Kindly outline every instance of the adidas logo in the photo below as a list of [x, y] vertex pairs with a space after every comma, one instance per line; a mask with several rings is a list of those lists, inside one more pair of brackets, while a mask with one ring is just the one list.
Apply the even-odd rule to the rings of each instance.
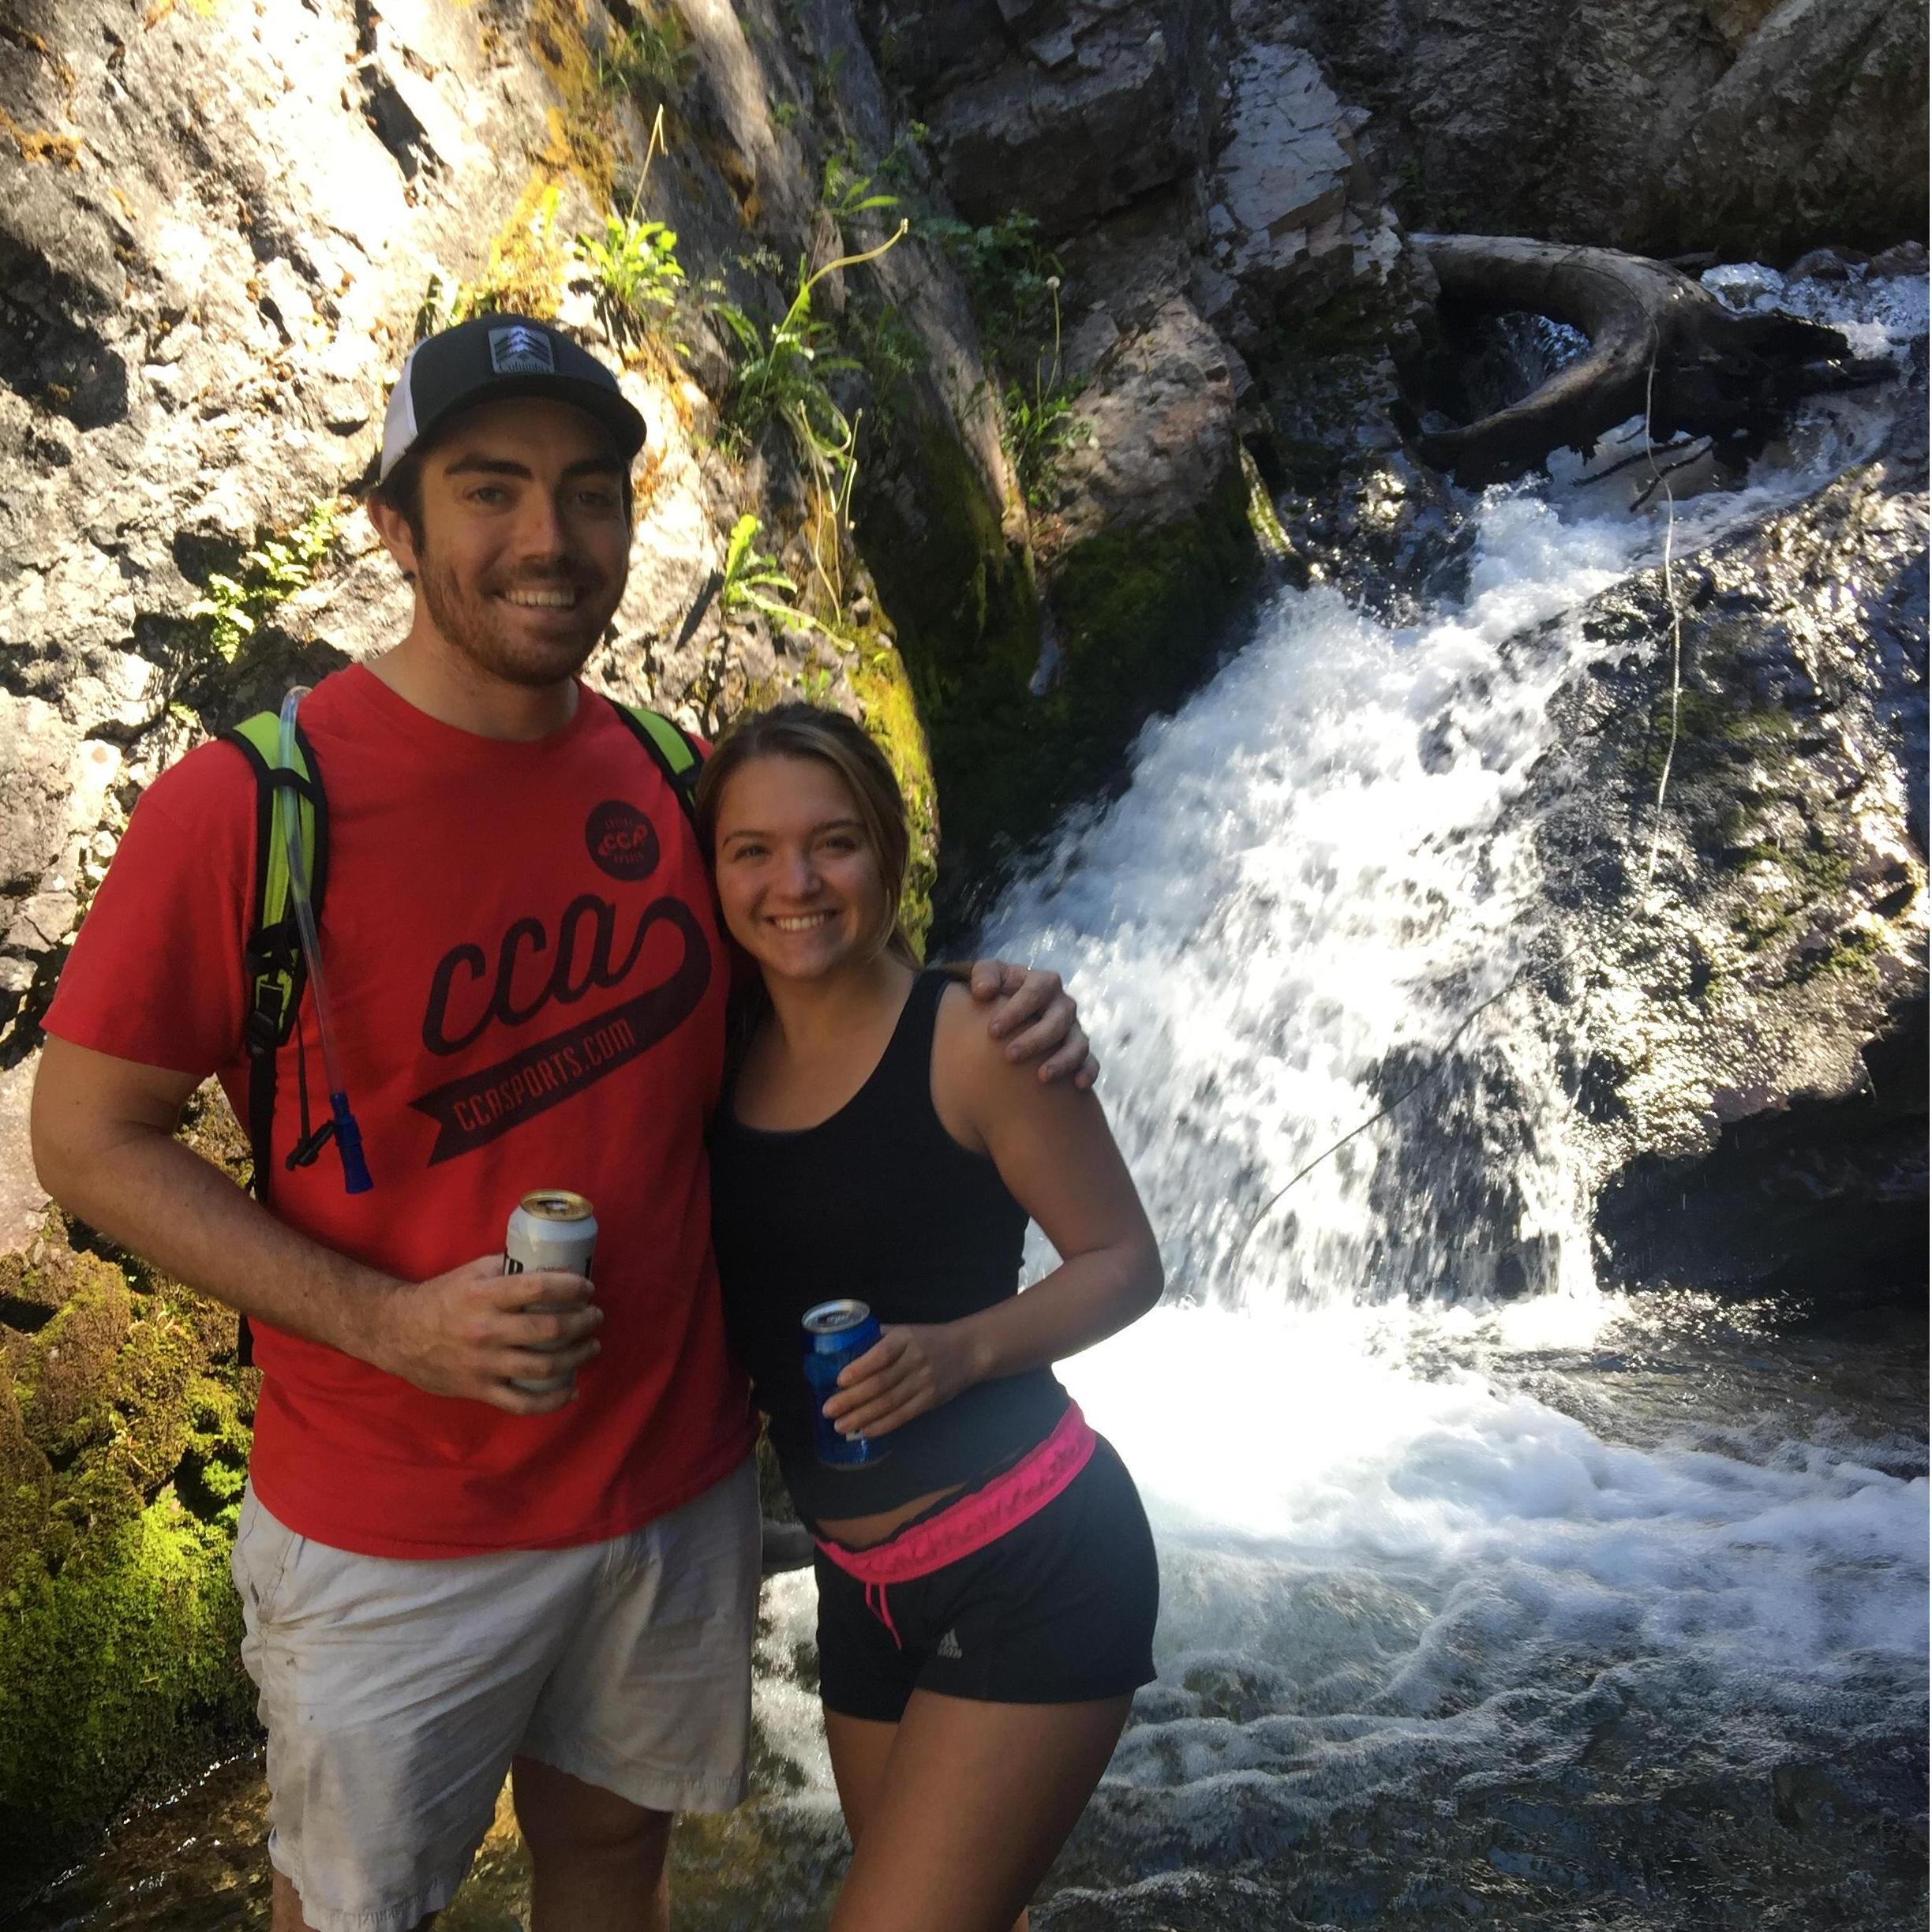
[[555, 360], [552, 343], [545, 333], [524, 325], [513, 325], [491, 330], [489, 336], [492, 369], [498, 374], [532, 373], [555, 374]]
[[957, 1661], [963, 1658], [963, 1651], [954, 1631], [949, 1628], [940, 1638], [936, 1646], [936, 1656], [947, 1660]]

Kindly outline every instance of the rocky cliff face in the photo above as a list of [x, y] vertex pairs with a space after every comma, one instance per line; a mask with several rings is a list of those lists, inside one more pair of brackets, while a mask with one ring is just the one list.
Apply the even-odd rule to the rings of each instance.
[[1924, 10], [1905, 0], [1620, 0], [1579, 7], [1523, 6], [1506, 0], [1310, 0], [1299, 24], [1347, 98], [1376, 110], [1376, 156], [1397, 185], [1401, 212], [1416, 226], [1580, 242], [1664, 256], [1694, 249], [1782, 262], [1825, 242], [1880, 249], [1925, 234], [1926, 32]]
[[[567, 1], [472, 17], [442, 8], [132, 6], [32, 7], [0, 47], [15, 129], [0, 227], [0, 429], [13, 477], [0, 511], [0, 723], [14, 809], [0, 835], [0, 1050], [17, 1060], [85, 897], [143, 783], [204, 732], [394, 638], [406, 621], [406, 593], [346, 496], [370, 469], [388, 383], [420, 326], [462, 306], [525, 307], [572, 320], [610, 347], [574, 237], [595, 234], [637, 189], [647, 140], [640, 100], [607, 70], [617, 28]], [[763, 505], [757, 466], [738, 472], [707, 445], [711, 402], [655, 341], [638, 342], [626, 383], [650, 425], [631, 588], [596, 673], [610, 687], [713, 723], [726, 689], [801, 671], [800, 638], [729, 628], [698, 601], [737, 510]], [[702, 147], [745, 158], [781, 233], [809, 234], [814, 198], [804, 168], [780, 156], [766, 114], [756, 58], [734, 15], [692, 9], [707, 57], [683, 143], [657, 168], [645, 207], [680, 229], [686, 254], [747, 279], [728, 260], [743, 223], [733, 185]], [[12, 1103], [6, 1106], [6, 1244], [18, 1244], [37, 1216]]]
[[[1244, 443], [1279, 482], [1284, 440], [1310, 455], [1322, 486], [1395, 447], [1383, 411], [1395, 388], [1388, 352], [1427, 290], [1356, 140], [1365, 114], [1343, 105], [1278, 11], [1250, 0], [867, 0], [860, 16], [884, 76], [927, 131], [938, 182], [990, 256], [1005, 245], [1034, 287], [994, 331], [994, 369], [1013, 414], [1043, 425], [1044, 462], [1028, 481], [1042, 621], [1035, 657], [943, 654], [938, 668], [959, 694], [934, 730], [949, 845], [964, 860], [957, 919], [1005, 851], [1045, 828], [1058, 807], [1106, 778], [1141, 717], [1175, 702], [1212, 660], [1223, 620], [1270, 550], [1250, 528], [1256, 500], [1272, 523]], [[1335, 391], [1323, 358], [1339, 347], [1354, 359], [1318, 431], [1303, 421], [1311, 390]]]

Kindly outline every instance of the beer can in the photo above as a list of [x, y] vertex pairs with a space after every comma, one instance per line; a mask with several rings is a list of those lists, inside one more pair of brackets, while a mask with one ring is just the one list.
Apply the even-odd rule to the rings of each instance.
[[823, 1413], [823, 1405], [837, 1392], [837, 1378], [843, 1370], [871, 1350], [881, 1339], [881, 1325], [863, 1301], [840, 1299], [820, 1304], [809, 1309], [803, 1317], [805, 1376], [814, 1393], [815, 1447], [820, 1461], [835, 1466], [857, 1466], [878, 1462], [890, 1451], [887, 1444], [843, 1435]]
[[[545, 1189], [526, 1193], [510, 1218], [506, 1237], [504, 1273], [512, 1275], [541, 1270], [558, 1270], [590, 1278], [597, 1230], [590, 1202], [582, 1195], [561, 1189]], [[537, 1380], [510, 1377], [510, 1385], [534, 1393], [552, 1392], [567, 1377]], [[526, 1311], [543, 1305], [526, 1305]]]

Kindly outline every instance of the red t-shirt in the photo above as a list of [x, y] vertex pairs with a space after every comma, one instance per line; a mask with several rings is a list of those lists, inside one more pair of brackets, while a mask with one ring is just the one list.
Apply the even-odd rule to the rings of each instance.
[[[358, 666], [327, 678], [301, 707], [328, 803], [328, 856], [320, 932], [334, 1038], [375, 1185], [351, 1196], [332, 1147], [305, 1169], [283, 1165], [300, 1135], [295, 1042], [283, 1048], [277, 1087], [271, 1211], [291, 1227], [397, 1277], [420, 1281], [503, 1245], [508, 1215], [526, 1191], [560, 1186], [589, 1196], [599, 1223], [593, 1274], [605, 1320], [573, 1403], [541, 1417], [429, 1394], [339, 1351], [256, 1323], [256, 1357], [264, 1374], [251, 1471], [263, 1503], [298, 1533], [364, 1554], [425, 1557], [584, 1543], [620, 1534], [678, 1507], [730, 1471], [754, 1440], [746, 1384], [727, 1352], [710, 1237], [705, 1125], [720, 1084], [728, 968], [702, 857], [671, 787], [606, 700], [583, 690], [571, 724], [536, 743], [492, 741], [436, 722]], [[240, 1118], [246, 1118], [243, 947], [252, 913], [256, 788], [242, 752], [223, 743], [200, 747], [160, 777], [144, 796], [79, 935], [45, 1024], [63, 1039], [120, 1058], [220, 1080]], [[312, 1000], [301, 1011], [313, 1120], [328, 1106]]]

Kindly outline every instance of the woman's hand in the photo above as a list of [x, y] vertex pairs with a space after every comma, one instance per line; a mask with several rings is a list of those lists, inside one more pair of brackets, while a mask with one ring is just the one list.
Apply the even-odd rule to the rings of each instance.
[[878, 1437], [949, 1400], [975, 1380], [971, 1345], [960, 1323], [884, 1327], [880, 1342], [841, 1372], [837, 1391], [824, 1406], [824, 1413], [847, 1436]]

